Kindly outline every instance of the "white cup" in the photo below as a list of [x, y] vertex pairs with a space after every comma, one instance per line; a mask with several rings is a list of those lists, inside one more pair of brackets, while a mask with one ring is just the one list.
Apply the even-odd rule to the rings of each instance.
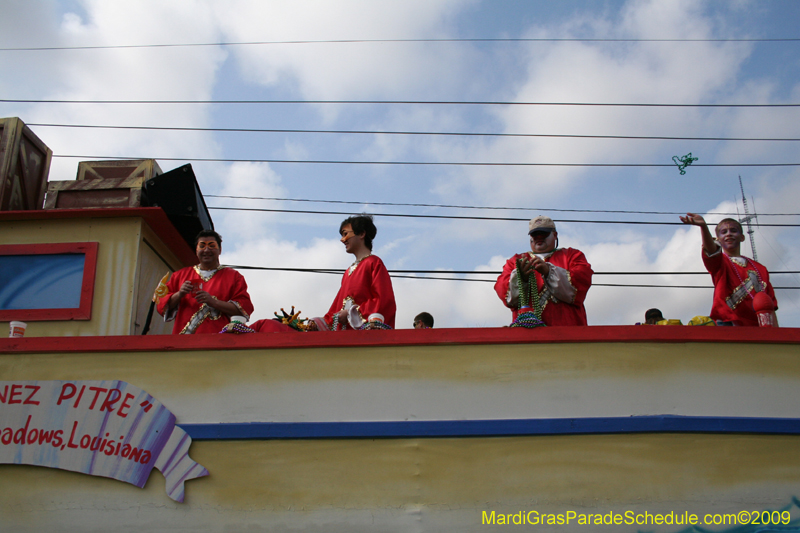
[[231, 318], [231, 322], [238, 322], [244, 325], [248, 324], [247, 323], [247, 318], [243, 316], [232, 316]]
[[9, 325], [10, 325], [10, 333], [9, 337], [11, 338], [20, 337], [24, 337], [27, 325], [25, 322], [17, 321], [11, 321]]

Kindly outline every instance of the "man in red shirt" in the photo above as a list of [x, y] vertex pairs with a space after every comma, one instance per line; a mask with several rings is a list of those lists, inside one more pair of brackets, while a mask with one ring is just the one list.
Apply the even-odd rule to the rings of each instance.
[[158, 299], [157, 309], [166, 321], [176, 320], [172, 334], [218, 333], [229, 323], [231, 316], [244, 316], [247, 320], [254, 310], [244, 277], [234, 269], [220, 265], [219, 258], [221, 251], [221, 236], [212, 230], [204, 230], [199, 233], [196, 239], [196, 254], [199, 261], [198, 265], [181, 269], [171, 275], [166, 285], [166, 293]]
[[370, 215], [360, 215], [347, 218], [341, 223], [339, 233], [346, 252], [354, 255], [356, 261], [344, 272], [340, 288], [327, 314], [323, 317], [314, 318], [310, 322], [310, 330], [381, 329], [391, 329], [395, 328], [396, 303], [389, 274], [382, 260], [372, 253], [373, 240], [378, 232]]
[[753, 300], [755, 293], [763, 291], [772, 299], [776, 310], [778, 306], [766, 267], [751, 259], [741, 255], [740, 248], [745, 239], [741, 223], [728, 217], [717, 224], [715, 231], [717, 239], [712, 236], [703, 217], [693, 213], [687, 213], [686, 217], [680, 217], [682, 222], [700, 227], [702, 239], [702, 257], [705, 267], [711, 275], [715, 286], [713, 303], [710, 317], [720, 325], [759, 326], [758, 319], [753, 306]]
[[[531, 295], [535, 300], [537, 295], [541, 314], [538, 319], [549, 326], [587, 325], [584, 301], [591, 282], [593, 271], [582, 252], [571, 248], [558, 248], [558, 235], [555, 224], [549, 217], [539, 216], [529, 221], [529, 232], [531, 251], [517, 254], [507, 261], [495, 285], [497, 295], [511, 311], [515, 321], [520, 313], [520, 287], [524, 296]], [[537, 311], [532, 301], [531, 312]]]

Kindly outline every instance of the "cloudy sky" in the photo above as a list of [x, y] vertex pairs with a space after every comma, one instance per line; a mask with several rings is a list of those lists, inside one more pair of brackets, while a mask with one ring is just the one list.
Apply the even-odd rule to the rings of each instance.
[[[767, 41], [797, 37], [800, 3], [792, 0], [633, 1], [540, 0], [169, 0], [4, 0], [0, 22], [0, 116], [20, 116], [56, 154], [52, 163], [50, 180], [74, 179], [79, 160], [127, 157], [156, 158], [164, 171], [191, 162], [223, 242], [223, 263], [256, 267], [344, 269], [352, 262], [337, 239], [341, 214], [222, 210], [214, 207], [375, 214], [378, 230], [374, 251], [392, 271], [442, 271], [394, 278], [399, 328], [410, 328], [413, 316], [424, 309], [435, 316], [437, 327], [503, 326], [511, 316], [496, 296], [491, 282], [423, 279], [437, 277], [491, 281], [496, 275], [447, 274], [451, 271], [499, 271], [508, 256], [529, 249], [525, 219], [544, 213], [557, 221], [561, 246], [582, 249], [596, 272], [586, 303], [589, 324], [633, 324], [652, 306], [682, 321], [711, 311], [710, 275], [633, 275], [632, 272], [703, 272], [698, 228], [640, 222], [678, 222], [678, 213], [743, 213], [738, 175], [760, 224], [753, 233], [759, 260], [771, 270], [775, 287], [800, 287], [800, 269], [798, 230], [799, 216], [800, 168], [749, 164], [799, 163], [796, 141], [728, 139], [800, 139], [800, 107], [763, 107], [800, 102], [800, 41]], [[259, 319], [294, 305], [307, 317], [326, 312], [340, 284], [340, 275], [244, 269]], [[800, 290], [777, 290], [783, 326], [800, 326]], [[205, 103], [45, 103], [41, 100], [201, 101]], [[681, 176], [671, 157], [691, 153], [699, 160], [692, 166]], [[679, 104], [683, 106], [528, 105], [524, 103], [599, 104]], [[64, 125], [131, 126], [142, 129], [68, 128]], [[629, 285], [701, 286], [706, 288], [648, 288]], [[285, 130], [280, 132], [214, 131], [222, 129]], [[204, 46], [134, 47], [165, 44], [200, 44]], [[713, 106], [709, 104], [758, 104], [762, 107]], [[47, 47], [56, 50], [9, 50]]]

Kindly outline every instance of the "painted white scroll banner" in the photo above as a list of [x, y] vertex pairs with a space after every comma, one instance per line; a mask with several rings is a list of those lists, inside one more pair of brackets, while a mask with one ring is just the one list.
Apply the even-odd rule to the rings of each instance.
[[0, 381], [0, 463], [44, 466], [111, 478], [130, 483], [140, 488], [144, 486], [154, 466], [166, 477], [167, 493], [174, 501], [184, 502], [184, 481], [208, 475], [208, 471], [188, 456], [191, 439], [176, 423], [176, 416], [147, 392], [123, 381]]

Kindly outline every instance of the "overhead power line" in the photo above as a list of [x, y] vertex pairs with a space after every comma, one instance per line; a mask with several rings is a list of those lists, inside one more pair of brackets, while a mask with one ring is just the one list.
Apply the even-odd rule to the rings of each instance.
[[744, 104], [740, 103], [722, 104], [656, 103], [625, 103], [591, 102], [530, 102], [508, 101], [438, 101], [416, 100], [86, 100], [64, 99], [0, 99], [0, 103], [73, 104], [196, 104], [211, 105], [254, 104], [290, 104], [294, 105], [307, 104], [368, 105], [458, 105], [481, 106], [567, 106], [590, 107], [639, 107], [672, 108], [795, 108], [800, 107], [800, 103], [768, 104]]
[[[613, 168], [674, 168], [676, 164], [648, 163], [553, 163], [493, 162], [475, 162], [401, 161], [372, 161], [340, 160], [302, 160], [268, 159], [218, 158], [131, 156], [83, 155], [53, 154], [53, 158], [106, 159], [123, 160], [154, 159], [166, 161], [221, 162], [232, 163], [236, 162], [259, 163], [288, 164], [320, 164], [343, 165], [418, 166], [464, 166], [487, 167], [570, 167]], [[691, 168], [704, 167], [800, 167], [800, 163], [725, 163], [703, 164], [693, 163]]]
[[[670, 285], [648, 284], [623, 284], [601, 283], [592, 283], [592, 287], [606, 287], [629, 288], [654, 288], [677, 289], [714, 289], [714, 285]], [[461, 279], [459, 278], [434, 278], [424, 277], [402, 276], [394, 276], [390, 274], [391, 277], [409, 278], [416, 279], [426, 279], [435, 280], [440, 279], [446, 281], [456, 281], [477, 282], [494, 283], [495, 280]], [[772, 287], [776, 290], [795, 290], [800, 289], [800, 287]]]
[[[392, 213], [370, 213], [374, 216], [383, 217], [418, 218], [493, 221], [529, 221], [530, 218], [500, 217], [467, 216], [449, 215], [435, 215]], [[208, 209], [217, 210], [244, 211], [307, 214], [336, 215], [343, 215], [348, 216], [354, 214], [351, 212], [322, 211], [314, 210], [300, 210], [257, 208], [223, 207], [215, 206], [208, 206]], [[686, 226], [683, 222], [640, 221], [619, 221], [585, 220], [555, 219], [554, 222], [567, 223], [600, 224], [648, 225]], [[800, 227], [800, 224], [787, 224], [759, 223], [758, 227]]]
[[[592, 287], [605, 287], [628, 288], [653, 288], [676, 289], [714, 289], [713, 285], [670, 285], [648, 284], [624, 284], [602, 283], [592, 283]], [[449, 278], [431, 277], [396, 275], [390, 273], [390, 277], [395, 278], [430, 280], [453, 281], [474, 282], [493, 283], [497, 280], [477, 279]], [[800, 289], [800, 287], [772, 287], [776, 290], [795, 290]]]
[[[496, 279], [454, 278], [450, 277], [414, 276], [402, 274], [412, 272], [423, 272], [430, 273], [435, 271], [390, 270], [389, 275], [393, 278], [398, 278], [422, 280], [452, 281], [469, 282], [494, 283]], [[713, 285], [677, 285], [624, 283], [620, 284], [608, 283], [592, 283], [593, 287], [645, 288], [693, 289], [714, 289]], [[295, 272], [331, 274], [342, 275], [345, 269], [319, 269], [264, 267], [229, 265], [233, 268], [243, 270], [289, 271]], [[499, 275], [500, 271], [496, 272], [483, 271], [485, 272], [468, 272], [474, 274]], [[773, 287], [777, 290], [793, 290], [800, 289], [800, 287]], [[457, 272], [442, 272], [442, 274], [454, 274]], [[680, 274], [701, 274], [699, 273], [676, 273]], [[622, 273], [605, 273], [609, 274], [624, 274]], [[594, 273], [598, 276], [603, 273]], [[653, 275], [662, 273], [649, 273]]]
[[[664, 211], [607, 210], [569, 209], [564, 209], [533, 207], [525, 207], [472, 206], [441, 204], [411, 203], [330, 200], [266, 197], [219, 195], [213, 195], [205, 194], [204, 198], [219, 198], [298, 202], [339, 204], [360, 205], [370, 205], [416, 207], [446, 208], [480, 210], [536, 211], [541, 212], [559, 212], [592, 213], [673, 215], [686, 215], [685, 211], [674, 212]], [[800, 216], [800, 213], [759, 213], [759, 216]], [[713, 215], [730, 216], [740, 216], [734, 212], [729, 213], [721, 212]]]
[[[592, 273], [595, 276], [613, 276], [617, 275], [634, 276], [655, 276], [678, 275], [698, 275], [709, 276], [708, 272], [704, 271], [600, 271]], [[463, 275], [488, 275], [497, 276], [501, 274], [501, 271], [452, 270], [430, 270], [408, 269], [393, 269], [389, 272], [393, 274], [418, 274]], [[328, 273], [342, 274], [345, 268], [314, 268], [268, 267], [237, 265], [226, 265], [235, 269], [297, 272]], [[770, 271], [770, 275], [779, 275], [800, 274], [800, 271]]]
[[98, 50], [161, 48], [222, 47], [280, 45], [339, 44], [416, 43], [549, 43], [572, 42], [627, 43], [695, 43], [718, 42], [753, 43], [786, 43], [799, 42], [800, 38], [699, 38], [695, 39], [687, 38], [643, 39], [635, 38], [436, 38], [422, 39], [364, 39], [253, 41], [198, 43], [169, 43], [110, 45], [58, 46], [24, 47], [5, 47], [0, 49], [5, 52], [30, 51]]
[[63, 128], [108, 129], [159, 131], [233, 132], [238, 133], [283, 133], [316, 134], [393, 135], [418, 136], [467, 136], [478, 137], [551, 138], [607, 139], [618, 140], [664, 140], [699, 141], [800, 141], [800, 138], [757, 138], [735, 137], [698, 137], [595, 135], [561, 134], [505, 133], [481, 132], [443, 132], [358, 130], [331, 130], [295, 129], [232, 128], [169, 127], [145, 126], [129, 126], [38, 123], [25, 123], [29, 126]]
[[[680, 285], [659, 285], [637, 284], [611, 284], [593, 283], [592, 286], [597, 287], [601, 286], [610, 287], [637, 288], [667, 288], [671, 289], [680, 288], [686, 288], [691, 289], [695, 288], [700, 289], [714, 289], [712, 285], [706, 286]], [[772, 287], [776, 290], [798, 290], [800, 287]]]

